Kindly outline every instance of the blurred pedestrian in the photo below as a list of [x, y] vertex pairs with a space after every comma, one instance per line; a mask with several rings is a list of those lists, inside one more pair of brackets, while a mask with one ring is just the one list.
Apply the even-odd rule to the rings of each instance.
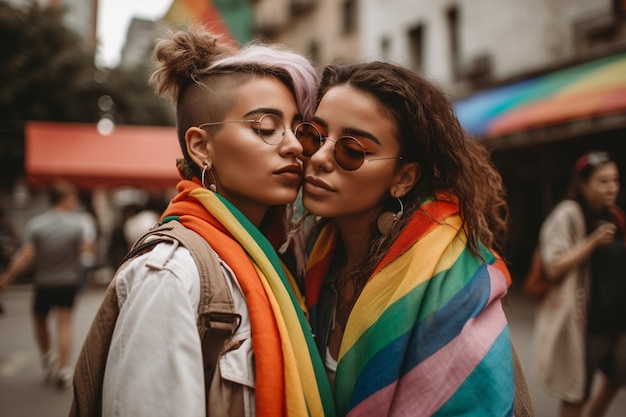
[[581, 156], [574, 165], [567, 195], [551, 212], [544, 221], [540, 230], [539, 249], [546, 274], [552, 284], [537, 310], [533, 347], [533, 372], [544, 385], [548, 393], [560, 400], [560, 417], [581, 416], [585, 405], [589, 400], [593, 381], [598, 371], [601, 382], [599, 391], [589, 401], [589, 416], [599, 417], [603, 415], [618, 389], [626, 383], [626, 317], [623, 306], [626, 295], [626, 254], [624, 213], [616, 204], [619, 192], [619, 173], [617, 163], [607, 152], [595, 151]]
[[[72, 311], [81, 276], [81, 255], [86, 249], [83, 216], [76, 211], [78, 200], [77, 190], [72, 184], [65, 182], [57, 182], [50, 187], [49, 194], [52, 208], [30, 220], [27, 225], [23, 244], [12, 258], [7, 268], [0, 276], [0, 292], [4, 291], [15, 278], [33, 262], [35, 270], [34, 281], [34, 299], [33, 310], [36, 341], [41, 354], [44, 371], [47, 380], [54, 380], [59, 389], [69, 389], [71, 385], [70, 351], [72, 343]], [[49, 314], [54, 308], [57, 318], [57, 350], [53, 349], [47, 321]]]
[[134, 204], [127, 204], [122, 207], [119, 213], [119, 217], [115, 222], [115, 224], [112, 230], [107, 249], [107, 260], [110, 266], [114, 269], [118, 268], [131, 247], [129, 244], [124, 232], [124, 224], [129, 218], [136, 214], [138, 210]]
[[308, 212], [321, 218], [311, 236], [313, 240], [306, 273], [306, 298], [317, 345], [332, 383], [339, 415], [396, 416], [511, 415], [514, 404], [514, 358], [508, 326], [501, 302], [511, 281], [501, 257], [492, 249], [502, 244], [506, 234], [508, 213], [502, 181], [484, 146], [466, 137], [455, 115], [451, 104], [441, 90], [410, 70], [384, 62], [331, 65], [324, 70], [313, 122], [301, 125], [296, 132], [303, 146], [305, 174], [302, 203]]
[[123, 232], [129, 248], [143, 235], [150, 229], [159, 223], [160, 217], [165, 207], [161, 199], [156, 196], [150, 195], [146, 203], [140, 206], [136, 206], [133, 214], [126, 219], [123, 224]]
[[[295, 200], [303, 177], [299, 158], [303, 148], [294, 135], [294, 128], [311, 115], [318, 78], [314, 68], [306, 58], [277, 46], [252, 44], [236, 50], [208, 31], [196, 28], [172, 33], [157, 42], [154, 53], [156, 69], [151, 78], [159, 94], [171, 98], [176, 107], [178, 138], [184, 158], [177, 161], [182, 178], [176, 196], [162, 215], [161, 223], [176, 222], [210, 244], [203, 256], [217, 258], [221, 270], [207, 279], [226, 283], [236, 314], [236, 327], [225, 343], [216, 337], [201, 341], [197, 330], [198, 310], [212, 311], [217, 322], [224, 308], [200, 298], [201, 271], [187, 248], [173, 241], [161, 242], [152, 249], [132, 259], [117, 273], [110, 291], [115, 291], [119, 313], [110, 337], [103, 378], [80, 370], [94, 358], [83, 348], [75, 378], [75, 399], [72, 408], [75, 415], [132, 416], [255, 416], [323, 416], [331, 406], [330, 390], [306, 320], [290, 289], [274, 248], [281, 244], [264, 235], [279, 225], [283, 241], [286, 206]], [[212, 352], [220, 354], [215, 366], [203, 367], [203, 358]], [[103, 343], [96, 333], [84, 345]], [[81, 392], [86, 383], [96, 388], [82, 396]], [[91, 329], [100, 327], [96, 320]]]
[[[2, 272], [8, 265], [15, 252], [18, 248], [20, 243], [12, 228], [6, 219], [4, 210], [0, 207], [0, 272]], [[4, 308], [1, 298], [0, 301], [0, 315], [4, 313]]]
[[3, 271], [8, 265], [15, 252], [20, 245], [19, 240], [16, 235], [8, 220], [6, 219], [4, 210], [0, 207], [0, 271]]
[[82, 269], [79, 290], [85, 290], [90, 286], [92, 273], [96, 267], [97, 257], [97, 246], [99, 235], [99, 230], [95, 211], [93, 205], [91, 193], [79, 193], [79, 212], [82, 216], [84, 232], [84, 249], [81, 255], [81, 263]]

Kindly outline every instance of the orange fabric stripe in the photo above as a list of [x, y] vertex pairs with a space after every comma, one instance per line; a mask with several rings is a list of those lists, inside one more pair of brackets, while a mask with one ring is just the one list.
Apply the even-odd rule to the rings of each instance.
[[204, 208], [196, 199], [188, 195], [190, 191], [200, 186], [190, 181], [180, 181], [178, 189], [179, 193], [163, 216], [180, 216], [179, 221], [185, 226], [202, 236], [231, 268], [235, 274], [246, 297], [252, 329], [256, 366], [256, 411], [258, 416], [270, 416], [285, 415], [285, 402], [284, 365], [280, 337], [271, 306], [256, 270], [241, 246]]

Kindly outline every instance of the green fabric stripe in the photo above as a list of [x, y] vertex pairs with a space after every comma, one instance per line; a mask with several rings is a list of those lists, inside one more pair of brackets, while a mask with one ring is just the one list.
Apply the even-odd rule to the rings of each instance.
[[510, 113], [520, 108], [534, 104], [540, 100], [548, 99], [562, 90], [571, 87], [594, 72], [606, 66], [619, 59], [619, 56], [600, 59], [565, 69], [536, 78], [534, 83], [530, 87], [519, 93], [512, 99], [508, 100], [505, 104], [501, 106], [499, 113], [509, 112]]
[[[308, 349], [312, 352], [311, 357], [315, 376], [318, 381], [324, 381], [327, 377], [323, 363], [317, 352], [317, 348], [312, 337], [310, 330], [310, 326], [302, 310], [290, 285], [276, 253], [272, 245], [262, 233], [239, 210], [223, 197], [216, 193], [215, 196], [217, 196], [261, 248], [266, 255], [277, 272], [285, 288], [286, 288], [304, 334]], [[331, 417], [335, 415], [333, 397], [329, 384], [323, 384], [317, 383], [321, 399], [326, 415]]]
[[224, 1], [214, 1], [213, 3], [226, 23], [230, 31], [233, 35], [241, 44], [245, 44], [252, 39], [252, 32], [254, 24], [253, 6], [250, 4], [250, 0], [228, 0]]
[[[482, 262], [473, 255], [466, 246], [450, 269], [441, 271], [428, 280], [419, 285], [387, 308], [378, 320], [363, 333], [349, 351], [341, 358], [342, 366], [351, 370], [349, 374], [350, 378], [345, 378], [347, 388], [340, 393], [336, 393], [338, 398], [351, 395], [359, 375], [375, 354], [402, 335], [409, 331], [438, 310], [467, 285], [478, 268], [482, 266]], [[405, 319], [408, 312], [414, 312], [418, 315], [415, 321]], [[409, 250], [404, 256], [414, 256]], [[379, 323], [393, 323], [393, 325], [379, 325]], [[343, 398], [344, 402], [338, 400], [339, 404], [347, 402], [347, 398]], [[383, 268], [380, 273], [385, 273]], [[424, 295], [428, 291], [428, 296]]]
[[180, 218], [180, 216], [167, 216], [162, 220], [162, 224], [166, 224], [167, 223], [174, 220], [178, 221]]

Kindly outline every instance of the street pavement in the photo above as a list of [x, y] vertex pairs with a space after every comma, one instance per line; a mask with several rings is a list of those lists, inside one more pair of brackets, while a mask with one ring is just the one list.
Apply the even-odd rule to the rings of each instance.
[[[4, 308], [4, 312], [0, 317], [0, 417], [56, 417], [67, 416], [72, 399], [72, 391], [59, 391], [53, 383], [45, 383], [39, 354], [34, 337], [31, 312], [32, 294], [32, 286], [25, 284], [13, 286], [0, 296], [0, 301]], [[77, 298], [74, 317], [74, 334], [72, 354], [72, 364], [76, 360], [82, 343], [104, 293], [103, 289], [83, 291]], [[56, 317], [51, 313], [50, 329], [53, 333], [53, 346], [56, 339]]]
[[[525, 370], [530, 392], [537, 417], [557, 417], [559, 401], [549, 396], [545, 393], [529, 371], [531, 362], [531, 346], [534, 318], [536, 307], [536, 303], [517, 292], [511, 291], [504, 301], [504, 308], [507, 315], [512, 336], [520, 358], [522, 365]], [[616, 396], [604, 417], [626, 417], [626, 389], [622, 389]]]
[[[4, 314], [0, 315], [0, 417], [58, 417], [67, 416], [72, 398], [72, 393], [68, 391], [59, 391], [52, 385], [44, 383], [39, 354], [35, 344], [31, 321], [30, 309], [32, 290], [30, 285], [25, 284], [12, 287], [0, 297], [0, 301], [4, 307]], [[530, 346], [534, 316], [535, 303], [512, 291], [505, 300], [504, 308], [508, 316], [512, 335], [524, 368], [528, 369], [530, 362]], [[104, 294], [104, 288], [86, 290], [78, 296], [75, 314], [75, 334], [72, 360], [75, 361], [87, 331]], [[527, 372], [527, 377], [537, 417], [557, 417], [558, 401], [546, 395]], [[621, 390], [605, 417], [626, 417], [626, 390]]]

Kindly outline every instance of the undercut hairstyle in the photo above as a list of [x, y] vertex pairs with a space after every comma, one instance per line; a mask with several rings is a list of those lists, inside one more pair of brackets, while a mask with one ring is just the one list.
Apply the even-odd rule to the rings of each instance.
[[295, 99], [298, 110], [304, 120], [309, 120], [313, 114], [318, 80], [317, 72], [308, 59], [281, 46], [258, 43], [251, 43], [237, 49], [223, 41], [220, 36], [209, 32], [202, 28], [195, 27], [185, 31], [171, 32], [156, 43], [153, 56], [155, 68], [150, 81], [159, 95], [169, 97], [176, 109], [177, 133], [181, 150], [192, 175], [199, 175], [199, 169], [190, 158], [185, 145], [185, 134], [188, 129], [202, 123], [221, 121], [230, 108], [234, 105], [237, 97], [237, 87], [256, 77], [268, 76], [276, 78], [289, 88]]

